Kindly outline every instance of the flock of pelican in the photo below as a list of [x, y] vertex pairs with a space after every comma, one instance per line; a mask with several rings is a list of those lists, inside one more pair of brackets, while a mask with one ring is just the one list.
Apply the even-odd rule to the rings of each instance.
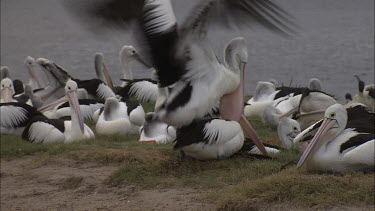
[[[234, 38], [225, 46], [223, 61], [219, 61], [208, 41], [207, 32], [211, 25], [235, 27], [260, 26], [274, 33], [285, 35], [292, 35], [296, 26], [292, 21], [292, 17], [279, 6], [268, 0], [213, 0], [200, 2], [183, 24], [178, 26], [170, 0], [150, 0], [128, 1], [113, 0], [105, 2], [81, 6], [79, 12], [106, 23], [129, 27], [128, 22], [135, 21], [138, 25], [138, 34], [144, 41], [145, 48], [144, 55], [140, 55], [134, 47], [125, 45], [121, 49], [119, 54], [123, 75], [120, 86], [115, 86], [106, 67], [103, 54], [97, 53], [94, 59], [96, 78], [84, 80], [75, 78], [64, 68], [47, 59], [27, 57], [25, 63], [30, 79], [24, 84], [18, 80], [11, 80], [11, 70], [5, 66], [1, 67], [1, 134], [13, 134], [33, 143], [66, 143], [87, 139], [94, 139], [96, 134], [104, 135], [119, 134], [139, 134], [139, 141], [162, 144], [175, 142], [174, 148], [181, 151], [182, 158], [191, 157], [197, 159], [225, 159], [236, 153], [272, 154], [284, 149], [298, 148], [303, 153], [297, 165], [311, 170], [341, 172], [374, 169], [375, 119], [374, 115], [375, 89], [374, 84], [365, 86], [358, 76], [359, 92], [353, 97], [346, 95], [347, 103], [343, 105], [339, 104], [333, 96], [324, 92], [320, 80], [313, 78], [306, 87], [291, 87], [279, 86], [276, 80], [258, 82], [253, 97], [244, 103], [244, 79], [248, 57], [247, 44], [245, 39], [241, 37]], [[249, 122], [248, 117], [258, 116], [269, 127], [277, 131], [282, 147], [271, 146], [263, 143]], [[134, 79], [131, 67], [132, 62], [138, 62], [150, 69], [150, 78]], [[146, 114], [141, 103], [150, 102], [155, 104], [154, 111]], [[94, 131], [84, 123], [87, 119], [95, 122]]]

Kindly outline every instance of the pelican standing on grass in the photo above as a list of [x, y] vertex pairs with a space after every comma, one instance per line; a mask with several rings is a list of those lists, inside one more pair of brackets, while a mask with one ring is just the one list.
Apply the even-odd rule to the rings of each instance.
[[[324, 116], [324, 119], [314, 137], [302, 155], [297, 165], [298, 168], [305, 164], [308, 170], [341, 172], [367, 170], [373, 170], [375, 166], [375, 132], [367, 133], [360, 133], [351, 128], [347, 128], [348, 120], [347, 110], [341, 104], [335, 104], [327, 109]], [[361, 124], [374, 124], [375, 119], [373, 113], [371, 118], [367, 118], [367, 121], [360, 121], [356, 122], [356, 125], [352, 124], [351, 127], [361, 126]]]
[[49, 119], [43, 116], [39, 116], [32, 118], [23, 132], [22, 138], [29, 141], [33, 143], [67, 143], [79, 140], [88, 139], [92, 139], [96, 137], [93, 132], [88, 126], [84, 124], [84, 120], [79, 105], [77, 95], [77, 90], [78, 88], [77, 83], [71, 80], [67, 80], [65, 87], [65, 90], [68, 97], [71, 111], [71, 121], [66, 121], [58, 119]]

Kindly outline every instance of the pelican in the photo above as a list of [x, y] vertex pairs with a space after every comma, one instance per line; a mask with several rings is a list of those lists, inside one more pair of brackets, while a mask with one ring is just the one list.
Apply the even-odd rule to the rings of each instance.
[[133, 46], [124, 45], [121, 49], [119, 54], [120, 56], [120, 60], [122, 65], [123, 77], [123, 81], [122, 87], [116, 94], [124, 98], [128, 98], [134, 96], [138, 100], [142, 102], [156, 102], [158, 95], [158, 88], [157, 81], [150, 78], [136, 79], [133, 78], [133, 74], [130, 68], [130, 66], [133, 61], [138, 61], [149, 69], [151, 67], [144, 61], [136, 50]]
[[33, 117], [38, 116], [44, 116], [32, 106], [22, 103], [14, 102], [10, 102], [8, 103], [0, 103], [0, 133], [3, 134], [12, 134], [21, 136], [22, 133], [26, 126]]
[[113, 23], [120, 24], [127, 23], [141, 16], [141, 30], [139, 36], [144, 36], [147, 43], [151, 64], [156, 70], [157, 77], [160, 87], [169, 87], [169, 95], [162, 105], [156, 110], [154, 118], [176, 127], [186, 126], [201, 118], [220, 101], [220, 113], [223, 118], [238, 121], [245, 127], [248, 134], [266, 155], [265, 150], [256, 134], [247, 123], [246, 119], [241, 115], [243, 108], [243, 102], [239, 104], [235, 97], [242, 97], [243, 85], [240, 81], [247, 61], [246, 43], [242, 38], [238, 38], [236, 42], [232, 42], [225, 57], [225, 65], [221, 64], [206, 40], [207, 27], [216, 24], [228, 26], [241, 26], [249, 24], [259, 25], [274, 32], [285, 34], [293, 33], [295, 26], [286, 12], [270, 1], [259, 1], [249, 0], [235, 1], [231, 0], [215, 1], [201, 1], [195, 9], [194, 13], [189, 16], [181, 28], [177, 28], [177, 23], [170, 0], [150, 0], [129, 2], [117, 0], [100, 4], [93, 4], [87, 5], [89, 15], [103, 18]]
[[31, 88], [33, 90], [38, 89], [46, 87], [45, 86], [44, 82], [43, 82], [35, 71], [35, 63], [36, 63], [34, 58], [30, 56], [27, 56], [24, 62], [30, 76], [30, 78], [28, 84]]
[[268, 105], [264, 111], [262, 121], [266, 124], [270, 126], [272, 128], [277, 128], [278, 135], [281, 142], [283, 146], [289, 149], [293, 147], [293, 141], [294, 139], [301, 131], [299, 123], [295, 120], [288, 117], [294, 112], [293, 108], [290, 112], [283, 113], [278, 109], [272, 105]]
[[317, 91], [321, 91], [322, 89], [321, 81], [319, 79], [315, 78], [311, 78], [309, 81], [309, 86], [308, 86], [310, 90]]
[[[93, 115], [95, 111], [104, 107], [104, 101], [100, 100], [92, 99], [79, 99], [78, 101], [80, 109], [82, 113], [82, 115], [85, 121], [87, 120], [91, 120], [93, 119]], [[62, 99], [53, 103], [56, 105], [51, 113], [47, 115], [50, 118], [63, 118], [70, 117], [71, 115], [72, 110], [71, 110], [69, 102], [65, 102], [64, 103], [65, 99]], [[78, 96], [78, 91], [77, 94]]]
[[79, 140], [88, 139], [92, 139], [96, 137], [93, 132], [83, 121], [83, 116], [80, 110], [79, 103], [78, 105], [77, 90], [78, 88], [77, 83], [72, 80], [67, 80], [65, 87], [66, 94], [68, 97], [71, 110], [71, 121], [66, 121], [58, 119], [49, 119], [44, 116], [37, 116], [30, 120], [27, 126], [24, 130], [22, 134], [22, 138], [29, 141], [33, 143], [68, 143], [73, 142]]
[[106, 135], [119, 134], [123, 135], [130, 134], [138, 134], [141, 126], [142, 126], [145, 120], [145, 114], [143, 109], [141, 105], [137, 102], [131, 101], [122, 102], [115, 98], [110, 97], [105, 100], [104, 108], [101, 113], [96, 124], [96, 132], [99, 134]]
[[34, 95], [38, 96], [43, 104], [43, 106], [47, 105], [65, 96], [66, 94], [64, 89], [66, 81], [71, 78], [70, 77], [70, 76], [66, 74], [62, 74], [58, 66], [51, 61], [44, 58], [38, 58], [36, 61], [37, 63], [45, 74], [48, 80], [48, 83], [45, 88], [34, 91]]
[[146, 116], [145, 121], [143, 125], [140, 129], [140, 136], [139, 141], [142, 142], [152, 143], [163, 144], [172, 143], [173, 139], [174, 141], [176, 137], [176, 129], [172, 126], [168, 125], [165, 123], [158, 121], [152, 119], [153, 115], [152, 113], [148, 113]]
[[301, 97], [296, 117], [296, 119], [299, 123], [301, 127], [301, 129], [305, 129], [319, 120], [322, 119], [327, 108], [335, 104], [337, 104], [337, 101], [330, 95], [320, 91], [314, 91], [307, 89], [306, 88]]
[[356, 74], [355, 78], [356, 77], [358, 81], [358, 87], [359, 93], [354, 96], [353, 98], [353, 102], [361, 103], [367, 105], [370, 110], [373, 113], [375, 113], [375, 86], [374, 84], [370, 84], [366, 86], [365, 85], [364, 81], [362, 81]]
[[0, 80], [4, 79], [5, 78], [10, 78], [10, 71], [8, 66], [1, 66], [0, 69]]
[[96, 53], [94, 59], [96, 75], [97, 75], [97, 78], [104, 82], [110, 87], [112, 91], [115, 91], [115, 87], [114, 86], [111, 78], [104, 62], [104, 55], [101, 53]]
[[[365, 122], [369, 122], [374, 121], [375, 116], [369, 112], [369, 111], [366, 105], [355, 103], [357, 104], [353, 104], [349, 107], [344, 106], [346, 109], [348, 118], [346, 130], [349, 128], [354, 130], [359, 133], [372, 133], [375, 129], [375, 124], [370, 124], [366, 125]], [[299, 148], [303, 151], [305, 150], [308, 144], [316, 133], [323, 121], [323, 119], [321, 119], [300, 133], [293, 141], [295, 146]]]
[[[347, 128], [348, 120], [347, 110], [341, 104], [335, 104], [327, 109], [324, 115], [324, 119], [314, 137], [302, 155], [296, 167], [300, 167], [305, 164], [308, 170], [319, 171], [345, 172], [350, 171], [356, 171], [374, 169], [375, 163], [375, 156], [374, 152], [375, 148], [375, 135], [373, 130], [371, 133], [360, 133], [351, 128]], [[356, 124], [374, 124], [374, 117], [371, 122], [360, 121]], [[352, 127], [356, 127], [356, 125], [352, 125]]]

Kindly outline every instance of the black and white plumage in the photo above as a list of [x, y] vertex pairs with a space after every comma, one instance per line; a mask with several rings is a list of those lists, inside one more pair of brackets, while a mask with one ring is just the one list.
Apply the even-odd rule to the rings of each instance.
[[176, 142], [174, 149], [179, 149], [187, 155], [200, 160], [213, 159], [219, 159], [228, 157], [240, 150], [244, 142], [244, 135], [239, 123], [235, 121], [230, 121], [219, 119], [207, 119], [194, 122], [189, 125], [177, 129]]
[[123, 102], [118, 100], [117, 98], [107, 98], [105, 102], [104, 107], [100, 115], [96, 124], [96, 132], [99, 134], [106, 135], [119, 134], [123, 135], [130, 134], [138, 134], [140, 127], [144, 124], [145, 118], [145, 113], [142, 106], [138, 102], [130, 101]]
[[121, 49], [119, 54], [122, 67], [123, 77], [122, 82], [123, 81], [122, 87], [115, 93], [122, 97], [127, 99], [130, 97], [135, 97], [138, 101], [145, 102], [156, 102], [158, 95], [158, 88], [157, 81], [150, 78], [136, 79], [133, 78], [133, 74], [131, 68], [131, 62], [137, 61], [145, 66], [145, 67], [150, 68], [150, 67], [139, 54], [133, 46], [124, 45]]
[[1, 134], [8, 134], [21, 135], [23, 130], [32, 118], [36, 116], [44, 116], [34, 108], [29, 105], [22, 103], [15, 102], [11, 102], [9, 103], [0, 103], [0, 115], [0, 122]]
[[370, 84], [366, 86], [365, 85], [364, 81], [362, 81], [356, 74], [355, 78], [356, 77], [358, 81], [358, 94], [356, 94], [353, 98], [352, 102], [355, 103], [361, 103], [365, 105], [369, 108], [371, 112], [375, 113], [375, 86], [374, 84]]
[[314, 91], [306, 88], [301, 96], [300, 100], [296, 114], [296, 120], [300, 123], [301, 129], [305, 129], [319, 120], [322, 119], [327, 108], [335, 104], [337, 104], [337, 101], [330, 95], [326, 93], [319, 91]]
[[[226, 93], [226, 88], [216, 89], [215, 85], [224, 83], [219, 83], [220, 78], [230, 82], [230, 77], [219, 77], [226, 68], [218, 62], [215, 55], [205, 42], [201, 34], [210, 23], [217, 24], [230, 24], [244, 25], [257, 23], [273, 31], [284, 32], [289, 31], [288, 24], [292, 24], [289, 20], [290, 16], [275, 4], [269, 1], [204, 1], [198, 5], [179, 31], [175, 17], [169, 0], [160, 0], [156, 1], [134, 1], [130, 2], [122, 1], [114, 1], [102, 2], [97, 5], [87, 5], [90, 15], [103, 17], [113, 23], [120, 24], [135, 18], [134, 13], [142, 16], [141, 24], [142, 32], [147, 41], [152, 64], [157, 70], [158, 79], [162, 87], [174, 85], [164, 106], [157, 114], [161, 120], [176, 126], [188, 124], [193, 120], [206, 114], [214, 105], [220, 96]], [[198, 110], [195, 114], [188, 118], [174, 118], [172, 113], [185, 113], [185, 111], [176, 111], [184, 107], [191, 107]], [[193, 98], [201, 98], [202, 95], [210, 97], [201, 106], [198, 101]], [[215, 91], [219, 96], [209, 96], [213, 93], [206, 93]], [[186, 99], [181, 100], [180, 93], [185, 95]], [[184, 122], [178, 122], [173, 119], [180, 119]], [[188, 105], [189, 101], [193, 101], [192, 105]], [[202, 82], [198, 82], [198, 77]], [[177, 101], [181, 102], [178, 106]]]
[[47, 105], [53, 102], [62, 97], [66, 94], [64, 89], [66, 81], [71, 78], [70, 75], [66, 72], [60, 67], [51, 61], [47, 59], [43, 58], [38, 58], [36, 61], [38, 65], [39, 65], [46, 76], [48, 80], [48, 82], [44, 88], [36, 91], [34, 91], [34, 95], [39, 96], [42, 102], [43, 102], [43, 106]]
[[156, 102], [158, 97], [158, 93], [159, 87], [158, 89], [157, 81], [147, 78], [142, 78], [144, 79], [137, 79], [129, 80], [121, 79], [127, 83], [121, 89], [120, 88], [116, 94], [122, 97], [127, 99], [133, 97], [135, 97], [138, 101], [143, 102]]
[[83, 120], [84, 120], [78, 103], [77, 92], [78, 87], [76, 83], [72, 80], [68, 80], [65, 86], [65, 90], [68, 97], [71, 111], [71, 121], [62, 120], [58, 119], [50, 119], [44, 116], [39, 116], [32, 118], [23, 132], [22, 138], [29, 141], [33, 143], [69, 143], [75, 141], [86, 139], [91, 139], [96, 137], [93, 132], [88, 126], [84, 124]]
[[[348, 111], [341, 104], [335, 104], [327, 109], [323, 119], [319, 128], [308, 146], [305, 150], [300, 159], [297, 166], [299, 167], [305, 164], [309, 170], [342, 172], [374, 169], [375, 165], [375, 145], [374, 114], [368, 113], [362, 113], [361, 117], [357, 117], [349, 121]], [[366, 132], [359, 132], [361, 131], [368, 131]]]
[[[373, 133], [375, 130], [375, 124], [370, 124], [371, 122], [375, 122], [375, 114], [371, 113], [366, 106], [362, 104], [358, 104], [351, 107], [346, 108], [348, 118], [347, 119], [346, 129], [351, 129], [359, 133]], [[294, 145], [304, 151], [314, 136], [321, 125], [324, 119], [321, 119], [300, 133], [294, 140]]]
[[[238, 155], [262, 155], [262, 154], [257, 147], [253, 142], [251, 139], [246, 138], [243, 145], [240, 150], [235, 154]], [[269, 154], [273, 154], [278, 153], [282, 150], [282, 148], [277, 146], [268, 144], [264, 144], [265, 146], [265, 148]]]
[[140, 129], [140, 136], [139, 141], [142, 142], [161, 144], [165, 144], [173, 142], [176, 138], [176, 129], [172, 126], [168, 125], [165, 123], [152, 119], [153, 115], [153, 113], [148, 113], [146, 116], [145, 121], [143, 125]]

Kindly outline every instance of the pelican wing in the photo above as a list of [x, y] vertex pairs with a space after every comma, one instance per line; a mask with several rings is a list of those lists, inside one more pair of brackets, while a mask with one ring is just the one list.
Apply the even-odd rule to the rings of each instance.
[[133, 80], [122, 80], [127, 82], [128, 83], [115, 94], [119, 94], [122, 98], [127, 99], [130, 97], [135, 96], [139, 101], [146, 102], [153, 101], [154, 103], [157, 99], [158, 95], [158, 91], [157, 82], [149, 79], [137, 79]]
[[224, 120], [220, 119], [210, 119], [206, 120], [201, 120], [198, 122], [194, 122], [188, 126], [183, 127], [178, 129], [177, 132], [176, 143], [173, 149], [178, 149], [189, 145], [202, 142], [206, 144], [222, 144], [230, 140], [239, 133], [242, 133], [242, 129], [237, 122]]
[[323, 120], [324, 119], [320, 120], [314, 124], [307, 128], [295, 137], [294, 141], [294, 145], [298, 145], [303, 143], [304, 142], [311, 141], [312, 139], [315, 135], [321, 125], [323, 121]]
[[41, 116], [38, 116], [33, 118], [23, 132], [22, 137], [25, 140], [27, 140], [33, 143], [56, 143], [60, 142], [60, 143], [64, 142], [65, 138], [64, 131], [65, 131], [64, 120], [56, 119], [49, 119], [45, 117]]
[[242, 26], [253, 27], [257, 25], [262, 26], [270, 31], [286, 35], [290, 34], [294, 34], [297, 27], [293, 20], [294, 18], [279, 6], [275, 3], [269, 0], [202, 0], [192, 11], [190, 15], [186, 19], [186, 21], [183, 25], [183, 32], [187, 33], [192, 32], [200, 36], [205, 35], [209, 27], [215, 25], [225, 27], [238, 27]]
[[38, 115], [42, 116], [41, 112], [36, 111], [36, 109], [26, 104], [25, 104], [14, 102], [10, 103], [1, 103], [0, 106], [0, 121], [1, 127], [9, 128], [20, 127], [25, 127], [29, 121], [32, 117]]

